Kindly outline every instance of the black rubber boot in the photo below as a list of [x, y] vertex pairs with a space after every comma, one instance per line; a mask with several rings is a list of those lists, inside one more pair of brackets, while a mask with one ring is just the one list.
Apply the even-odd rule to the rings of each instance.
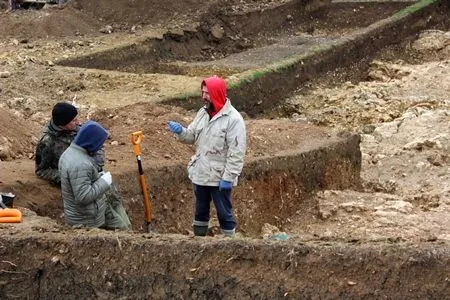
[[193, 231], [195, 236], [206, 236], [208, 231], [208, 226], [203, 226], [193, 225]]

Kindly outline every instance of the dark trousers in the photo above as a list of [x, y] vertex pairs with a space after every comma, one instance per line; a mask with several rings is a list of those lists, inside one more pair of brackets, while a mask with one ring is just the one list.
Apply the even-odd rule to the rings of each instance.
[[210, 204], [211, 200], [213, 201], [216, 209], [220, 227], [222, 230], [229, 231], [234, 231], [236, 226], [236, 222], [232, 210], [232, 204], [231, 200], [232, 190], [226, 190], [219, 191], [219, 187], [209, 186], [205, 186], [193, 184], [193, 187], [196, 199], [195, 214], [195, 222], [208, 224], [210, 217]]

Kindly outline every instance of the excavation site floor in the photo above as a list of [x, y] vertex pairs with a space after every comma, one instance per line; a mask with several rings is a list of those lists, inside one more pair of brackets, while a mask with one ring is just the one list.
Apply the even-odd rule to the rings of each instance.
[[[0, 97], [0, 192], [15, 194], [14, 204], [23, 214], [22, 223], [0, 223], [0, 298], [7, 299], [338, 299], [448, 299], [450, 292], [450, 101], [450, 57], [449, 4], [445, 1], [420, 1], [230, 0], [106, 1], [72, 0], [62, 5], [46, 5], [40, 10], [6, 11], [7, 1], [0, 1]], [[132, 223], [132, 230], [124, 232], [66, 226], [60, 190], [34, 175], [34, 149], [54, 104], [62, 99], [78, 106], [80, 120], [93, 119], [111, 132], [105, 145], [107, 165]], [[214, 209], [212, 213], [208, 237], [194, 237], [192, 230], [194, 198], [186, 167], [194, 148], [179, 142], [167, 129], [167, 121], [174, 120], [187, 126], [201, 106], [200, 83], [204, 76], [222, 75], [227, 81], [229, 99], [244, 117], [247, 133], [247, 153], [239, 184], [233, 190], [233, 204], [238, 224], [236, 237], [226, 238], [220, 232]], [[138, 170], [129, 134], [142, 129], [142, 161], [150, 195], [154, 233], [148, 233]]]

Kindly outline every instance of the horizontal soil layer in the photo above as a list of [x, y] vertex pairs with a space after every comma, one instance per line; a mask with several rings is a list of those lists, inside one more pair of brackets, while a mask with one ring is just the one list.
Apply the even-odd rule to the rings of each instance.
[[[10, 235], [0, 235], [0, 254], [2, 258], [0, 276], [0, 297], [5, 298], [16, 298], [39, 299], [43, 298], [86, 299], [102, 299], [115, 298], [138, 299], [146, 298], [157, 299], [184, 299], [188, 298], [203, 299], [217, 298], [222, 299], [292, 299], [307, 298], [334, 299], [338, 298], [353, 299], [414, 299], [447, 299], [449, 289], [448, 269], [450, 254], [449, 245], [444, 243], [400, 244], [375, 243], [371, 244], [314, 242], [297, 239], [286, 241], [264, 241], [239, 239], [231, 240], [211, 240], [208, 244], [203, 243], [204, 238], [191, 238], [176, 236], [161, 237], [146, 235], [131, 237], [123, 234], [92, 230], [75, 230], [61, 234], [57, 227], [45, 227], [38, 223], [25, 231], [19, 224]], [[34, 260], [28, 259], [32, 252]]]

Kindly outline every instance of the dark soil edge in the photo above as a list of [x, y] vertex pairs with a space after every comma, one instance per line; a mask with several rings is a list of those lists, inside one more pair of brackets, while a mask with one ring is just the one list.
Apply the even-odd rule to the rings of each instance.
[[[281, 67], [275, 66], [253, 73], [236, 84], [229, 86], [228, 96], [233, 102], [234, 106], [252, 116], [258, 116], [273, 108], [295, 91], [316, 80], [321, 77], [328, 76], [330, 72], [337, 69], [344, 74], [339, 74], [339, 78], [342, 82], [347, 81], [358, 81], [363, 78], [371, 60], [385, 47], [399, 43], [404, 39], [413, 35], [417, 35], [420, 31], [448, 21], [450, 5], [446, 0], [439, 0], [432, 2], [428, 0], [423, 0], [425, 7], [414, 10], [409, 7], [391, 17], [370, 26], [358, 36], [349, 39], [346, 43], [325, 49], [319, 49], [309, 56], [304, 56], [284, 62], [280, 62]], [[173, 98], [162, 102], [166, 104], [178, 105], [188, 109], [195, 109], [198, 105], [199, 95], [189, 95], [183, 98]]]
[[25, 299], [263, 299], [447, 299], [449, 290], [448, 273], [450, 265], [450, 247], [446, 243], [392, 244], [383, 243], [361, 244], [344, 243], [331, 245], [325, 242], [315, 243], [292, 240], [284, 242], [233, 240], [194, 239], [178, 237], [159, 238], [150, 236], [134, 237], [114, 233], [108, 234], [79, 230], [73, 232], [74, 237], [69, 239], [63, 234], [46, 235], [37, 231], [34, 236], [23, 237], [20, 233], [10, 236], [0, 236], [0, 250], [3, 262], [0, 274], [0, 298], [15, 297]]

